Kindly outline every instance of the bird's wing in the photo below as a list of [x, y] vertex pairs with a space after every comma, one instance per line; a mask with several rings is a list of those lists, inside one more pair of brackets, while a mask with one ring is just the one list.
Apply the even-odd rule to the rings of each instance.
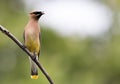
[[23, 34], [24, 44], [25, 42], [25, 32], [24, 30]]
[[39, 57], [41, 49], [41, 33], [39, 33], [39, 37], [40, 47], [39, 45], [40, 49], [39, 47], [38, 57]]

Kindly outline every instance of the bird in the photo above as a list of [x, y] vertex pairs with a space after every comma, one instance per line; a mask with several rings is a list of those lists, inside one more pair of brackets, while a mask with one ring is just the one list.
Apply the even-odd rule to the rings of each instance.
[[[39, 61], [39, 56], [41, 48], [41, 42], [40, 38], [41, 40], [40, 34], [41, 36], [40, 26], [38, 22], [40, 17], [45, 13], [41, 11], [34, 11], [29, 13], [29, 17], [30, 17], [26, 26], [25, 27], [23, 35], [24, 41], [24, 45], [30, 52], [34, 57], [35, 59]], [[31, 75], [31, 79], [38, 79], [38, 73], [37, 66], [31, 58], [29, 56], [30, 63]]]

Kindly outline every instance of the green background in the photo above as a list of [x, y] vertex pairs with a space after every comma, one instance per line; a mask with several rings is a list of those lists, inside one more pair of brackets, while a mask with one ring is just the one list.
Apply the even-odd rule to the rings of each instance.
[[[120, 0], [101, 0], [104, 4], [108, 6], [112, 10], [114, 14], [113, 17], [114, 21], [113, 22], [113, 26], [105, 33], [98, 37], [88, 37], [83, 39], [83, 38], [75, 36], [61, 36], [54, 31], [44, 25], [41, 24], [42, 32], [42, 48], [41, 52], [40, 61], [43, 65], [56, 84], [120, 84], [120, 29], [119, 20], [120, 4]], [[39, 70], [39, 79], [37, 80], [31, 80], [30, 77], [30, 67], [28, 58], [27, 54], [20, 49], [17, 45], [1, 32], [0, 33], [0, 84], [49, 84], [47, 80], [43, 74]], [[26, 24], [28, 20], [28, 16], [25, 11], [25, 4], [21, 1], [23, 0], [0, 0], [0, 24], [5, 27], [11, 32], [23, 43], [23, 33], [24, 27]]]

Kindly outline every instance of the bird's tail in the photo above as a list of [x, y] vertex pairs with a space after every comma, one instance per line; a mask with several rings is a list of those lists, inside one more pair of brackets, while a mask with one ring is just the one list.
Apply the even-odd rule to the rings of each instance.
[[31, 79], [38, 79], [38, 72], [37, 67], [33, 60], [30, 58], [29, 57], [30, 62], [31, 74]]

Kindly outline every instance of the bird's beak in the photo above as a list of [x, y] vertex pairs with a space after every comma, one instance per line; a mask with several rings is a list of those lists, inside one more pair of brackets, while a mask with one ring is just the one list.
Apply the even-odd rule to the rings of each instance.
[[44, 13], [45, 15], [44, 11], [41, 11], [43, 16]]

